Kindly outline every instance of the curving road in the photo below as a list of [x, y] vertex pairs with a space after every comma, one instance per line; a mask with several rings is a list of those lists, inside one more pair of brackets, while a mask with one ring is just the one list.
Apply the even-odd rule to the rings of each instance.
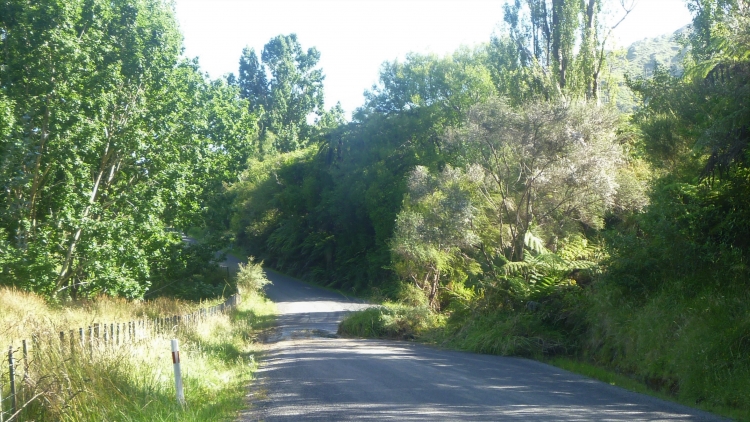
[[360, 420], [400, 420], [433, 421], [437, 420], [580, 421], [716, 421], [724, 419], [686, 407], [630, 392], [532, 360], [447, 351], [408, 342], [342, 339], [334, 337], [338, 322], [348, 312], [368, 305], [273, 272], [267, 273], [274, 284], [266, 289], [268, 295], [279, 307], [278, 330], [269, 340], [267, 352], [249, 396], [250, 408], [239, 417], [241, 421]]

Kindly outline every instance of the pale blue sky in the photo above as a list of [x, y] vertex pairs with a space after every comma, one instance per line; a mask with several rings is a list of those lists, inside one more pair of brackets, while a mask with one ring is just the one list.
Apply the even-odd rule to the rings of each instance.
[[[280, 34], [296, 33], [304, 49], [314, 45], [321, 53], [320, 65], [325, 73], [326, 107], [340, 101], [347, 114], [363, 103], [363, 91], [377, 81], [379, 66], [385, 61], [404, 57], [407, 52], [446, 54], [463, 45], [471, 46], [488, 40], [502, 18], [502, 0], [175, 0], [176, 12], [185, 40], [185, 56], [199, 57], [202, 69], [215, 78], [230, 72], [237, 73], [239, 57], [244, 46], [249, 45], [259, 52], [269, 39]], [[620, 46], [626, 46], [636, 40], [672, 32], [691, 21], [683, 0], [636, 0], [636, 6], [628, 18], [617, 28], [614, 41]], [[620, 20], [619, 0], [605, 0], [609, 2], [611, 20]]]

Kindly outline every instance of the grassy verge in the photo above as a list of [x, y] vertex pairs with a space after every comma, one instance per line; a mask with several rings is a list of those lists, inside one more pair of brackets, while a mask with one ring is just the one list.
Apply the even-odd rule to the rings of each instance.
[[650, 387], [645, 383], [641, 382], [630, 377], [596, 365], [567, 357], [554, 357], [541, 360], [544, 362], [562, 369], [592, 378], [631, 391], [643, 394], [647, 394], [664, 400], [677, 402], [681, 404], [724, 416], [737, 420], [746, 421], [750, 420], [750, 414], [747, 410], [704, 403], [698, 403], [688, 400], [683, 400], [673, 394], [669, 394], [664, 392]]
[[[186, 313], [205, 304], [159, 298], [153, 301], [131, 302], [108, 298], [62, 306], [50, 306], [34, 295], [6, 289], [0, 291], [0, 337], [6, 340], [28, 338], [33, 329], [39, 339], [31, 351], [29, 378], [26, 382], [17, 377], [17, 382], [23, 389], [21, 404], [27, 403], [19, 420], [58, 421], [183, 421], [232, 420], [245, 405], [245, 392], [256, 368], [256, 355], [259, 351], [253, 343], [255, 336], [272, 322], [274, 311], [273, 304], [253, 293], [244, 294], [241, 304], [229, 313], [211, 316], [197, 323], [168, 332], [142, 338], [136, 342], [116, 347], [61, 347], [54, 333], [60, 330], [89, 325], [95, 321], [127, 321], [141, 318]], [[172, 337], [180, 340], [186, 402], [184, 407], [176, 404], [170, 344]], [[7, 381], [3, 383], [3, 397], [9, 397]], [[7, 365], [0, 376], [7, 380]], [[5, 403], [6, 419], [9, 406]]]
[[522, 356], [542, 361], [569, 371], [593, 378], [628, 390], [675, 402], [738, 420], [750, 420], [750, 412], [743, 407], [722, 404], [721, 398], [726, 396], [718, 393], [714, 400], [697, 401], [690, 396], [680, 394], [669, 385], [651, 382], [631, 372], [622, 373], [577, 357], [576, 351], [588, 351], [588, 345], [583, 346], [576, 342], [587, 338], [586, 334], [579, 334], [578, 338], [565, 335], [565, 330], [551, 328], [539, 314], [523, 312], [503, 312], [479, 314], [459, 319], [454, 319], [432, 313], [424, 307], [389, 303], [379, 307], [375, 307], [353, 313], [343, 320], [339, 328], [339, 333], [345, 336], [358, 337], [413, 340], [452, 349], [488, 354]]
[[424, 306], [413, 306], [387, 302], [382, 305], [351, 313], [340, 324], [338, 333], [345, 336], [373, 338], [419, 340], [425, 342], [434, 342], [439, 338], [446, 319], [439, 314], [434, 313]]

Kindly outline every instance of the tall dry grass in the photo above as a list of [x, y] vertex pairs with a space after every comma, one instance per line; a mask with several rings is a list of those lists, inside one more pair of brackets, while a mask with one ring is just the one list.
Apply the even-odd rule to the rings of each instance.
[[[35, 295], [11, 289], [0, 289], [0, 349], [5, 357], [10, 344], [18, 350], [17, 378], [19, 405], [23, 407], [17, 420], [60, 421], [96, 421], [107, 420], [130, 421], [181, 421], [230, 420], [244, 405], [244, 393], [255, 369], [255, 346], [252, 341], [258, 331], [273, 320], [273, 305], [260, 296], [251, 292], [245, 295], [238, 307], [225, 314], [210, 315], [196, 321], [156, 332], [142, 328], [137, 341], [116, 345], [110, 342], [106, 348], [102, 341], [81, 343], [76, 335], [71, 347], [69, 339], [61, 343], [56, 333], [91, 325], [95, 323], [110, 323], [186, 314], [216, 303], [196, 303], [162, 298], [152, 301], [130, 302], [124, 300], [102, 297], [95, 300], [61, 305], [51, 305]], [[183, 407], [176, 403], [170, 345], [172, 337], [180, 340], [187, 406]], [[7, 364], [0, 367], [6, 422], [10, 411]], [[30, 342], [28, 378], [24, 378], [24, 363], [20, 347], [20, 339], [31, 339], [34, 333], [35, 342]]]

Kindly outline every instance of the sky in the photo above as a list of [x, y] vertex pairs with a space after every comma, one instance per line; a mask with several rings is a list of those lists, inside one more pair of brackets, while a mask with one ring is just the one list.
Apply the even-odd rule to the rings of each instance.
[[[462, 45], [471, 46], [488, 41], [493, 33], [501, 30], [503, 0], [175, 0], [177, 18], [184, 37], [185, 57], [198, 57], [202, 69], [213, 78], [237, 72], [240, 55], [245, 45], [254, 48], [259, 55], [264, 45], [275, 35], [296, 33], [303, 48], [316, 47], [322, 55], [319, 64], [326, 76], [325, 82], [326, 108], [340, 101], [349, 118], [351, 111], [363, 104], [363, 92], [377, 82], [380, 65], [385, 61], [402, 60], [408, 52], [444, 54], [453, 52]], [[620, 48], [638, 40], [673, 32], [690, 22], [690, 15], [682, 0], [623, 0], [629, 3], [635, 1], [634, 11], [613, 31], [613, 40]], [[604, 0], [609, 2], [609, 15], [614, 24], [622, 15], [618, 0]]]

